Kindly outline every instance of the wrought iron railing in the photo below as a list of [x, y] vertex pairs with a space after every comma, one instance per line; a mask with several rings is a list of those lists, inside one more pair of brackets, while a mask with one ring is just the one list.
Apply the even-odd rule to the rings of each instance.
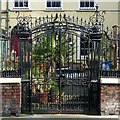
[[116, 78], [120, 78], [120, 71], [116, 70], [112, 71], [106, 71], [102, 70], [100, 74], [101, 77], [105, 77], [114, 78], [112, 77]]
[[[20, 70], [5, 70], [0, 72], [1, 77], [6, 78], [16, 78], [17, 76], [17, 78], [20, 77], [21, 77], [21, 73]], [[100, 72], [100, 77], [107, 77], [114, 78], [112, 77], [120, 78], [120, 71], [118, 70], [113, 70], [115, 71], [109, 70], [110, 71], [102, 70]], [[68, 74], [70, 74], [69, 70], [68, 72], [67, 70]], [[74, 73], [73, 71], [74, 75], [76, 75], [75, 72]], [[65, 74], [66, 76], [66, 71]], [[78, 72], [77, 73], [78, 75]]]
[[21, 71], [19, 70], [4, 70], [0, 72], [1, 77], [6, 78], [17, 78], [21, 77]]

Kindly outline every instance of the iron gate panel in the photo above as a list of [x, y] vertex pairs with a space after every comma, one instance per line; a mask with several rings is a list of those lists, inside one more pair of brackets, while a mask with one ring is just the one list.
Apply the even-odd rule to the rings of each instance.
[[[90, 113], [90, 93], [91, 79], [94, 75], [94, 79], [97, 79], [98, 77], [96, 69], [91, 66], [93, 61], [99, 61], [98, 51], [100, 50], [95, 48], [99, 48], [99, 42], [93, 40], [89, 38], [89, 33], [86, 28], [73, 22], [68, 22], [67, 18], [62, 16], [58, 17], [57, 14], [55, 18], [47, 21], [44, 19], [41, 24], [37, 25], [32, 31], [33, 36], [32, 55], [32, 94], [31, 99], [32, 103], [32, 107], [31, 109], [33, 113]], [[99, 62], [98, 67], [99, 69]]]

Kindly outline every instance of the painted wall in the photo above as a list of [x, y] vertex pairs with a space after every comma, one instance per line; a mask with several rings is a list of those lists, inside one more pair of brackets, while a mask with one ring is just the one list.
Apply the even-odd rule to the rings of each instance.
[[[74, 16], [85, 19], [88, 21], [90, 16], [95, 12], [93, 11], [86, 10], [88, 11], [80, 10], [79, 7], [79, 0], [62, 0], [62, 9], [60, 9], [50, 10], [46, 9], [46, 0], [30, 0], [29, 9], [30, 10], [23, 10], [25, 11], [21, 10], [20, 13], [20, 15], [31, 15], [32, 17], [36, 17], [49, 15], [59, 13], [65, 14], [64, 13], [71, 16]], [[104, 11], [106, 11], [105, 18], [104, 26], [106, 27], [107, 26], [112, 27], [114, 25], [118, 25], [118, 0], [116, 0], [113, 2], [103, 2], [103, 0], [96, 0], [99, 5], [99, 10]], [[16, 20], [12, 20], [16, 18], [17, 14], [15, 9], [13, 9], [13, 1], [15, 0], [9, 0], [9, 7], [10, 11], [9, 14], [10, 22], [9, 22], [11, 26], [14, 26], [16, 24]], [[7, 9], [5, 8], [6, 4], [6, 0], [2, 0], [2, 10], [3, 10]], [[4, 15], [3, 14], [4, 18], [5, 13], [3, 13]], [[112, 1], [114, 0], [110, 0]]]

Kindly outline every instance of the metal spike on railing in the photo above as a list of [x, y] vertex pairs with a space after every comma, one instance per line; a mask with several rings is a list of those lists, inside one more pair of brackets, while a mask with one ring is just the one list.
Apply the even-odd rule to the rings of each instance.
[[61, 12], [60, 15], [60, 22], [62, 18]]
[[48, 14], [46, 17], [48, 23]]
[[32, 18], [31, 16], [31, 20], [30, 27], [32, 28], [33, 27]]
[[66, 18], [66, 14], [64, 14], [64, 18]]
[[78, 22], [78, 15], [76, 18], [77, 24]]
[[66, 20], [66, 14], [64, 14], [63, 18]]
[[41, 22], [41, 17], [39, 17], [39, 25]]
[[111, 38], [113, 38], [113, 32], [111, 30], [110, 37]]
[[80, 23], [81, 21], [81, 26], [83, 22], [83, 21], [82, 17]]
[[51, 16], [51, 22], [53, 18], [53, 17], [52, 13]]
[[73, 17], [73, 23], [74, 21], [74, 15]]
[[43, 24], [45, 21], [45, 19], [43, 15]]
[[58, 19], [58, 14], [56, 13], [54, 21], [56, 21], [57, 17]]
[[106, 31], [108, 34], [109, 29], [107, 25]]
[[84, 23], [85, 23], [85, 27], [86, 26], [86, 22], [87, 24], [86, 19]]
[[37, 18], [35, 18], [35, 27], [37, 24]]

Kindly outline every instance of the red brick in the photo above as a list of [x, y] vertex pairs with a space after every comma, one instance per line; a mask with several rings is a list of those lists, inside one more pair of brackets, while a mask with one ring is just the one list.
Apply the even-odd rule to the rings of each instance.
[[14, 90], [15, 93], [20, 93], [20, 89], [16, 89], [18, 90]]
[[20, 87], [20, 84], [15, 85], [19, 87]]
[[6, 92], [13, 93], [15, 91], [12, 89], [8, 90], [6, 90]]
[[15, 101], [15, 103], [20, 103], [20, 99], [16, 98]]
[[4, 99], [13, 99], [13, 96], [4, 96], [3, 100]]
[[20, 84], [12, 84], [12, 87], [20, 87]]
[[13, 96], [20, 96], [20, 93], [13, 93]]
[[5, 88], [3, 91], [2, 89], [2, 93], [5, 93], [6, 92]]
[[6, 96], [11, 96], [13, 94], [9, 92], [7, 92], [3, 94]]
[[20, 88], [16, 86], [17, 87], [13, 87], [13, 90], [17, 90], [20, 89]]

